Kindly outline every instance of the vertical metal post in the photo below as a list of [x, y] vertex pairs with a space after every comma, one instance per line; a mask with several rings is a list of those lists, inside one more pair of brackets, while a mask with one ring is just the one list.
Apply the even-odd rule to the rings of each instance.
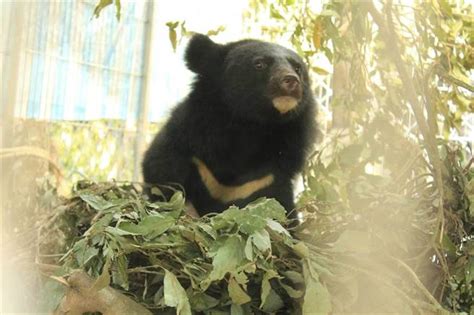
[[[2, 35], [7, 37], [1, 39], [2, 47], [4, 55], [0, 62], [2, 62], [2, 71], [0, 75], [0, 148], [10, 147], [13, 143], [14, 131], [14, 113], [15, 109], [19, 74], [20, 57], [22, 52], [22, 46], [24, 34], [24, 21], [25, 11], [28, 7], [23, 1], [15, 2], [0, 3], [0, 9], [3, 10], [3, 18], [1, 22]], [[7, 196], [11, 196], [11, 173], [5, 173], [12, 169], [12, 159], [0, 159], [0, 223], [2, 232], [0, 237], [3, 241], [3, 231], [6, 231], [3, 227], [5, 214], [4, 203]]]
[[3, 119], [2, 123], [0, 127], [1, 132], [0, 147], [9, 147], [12, 139], [13, 123], [17, 95], [17, 91], [19, 76], [18, 72], [22, 50], [22, 46], [24, 34], [24, 19], [25, 11], [29, 8], [24, 2], [20, 1], [19, 2], [5, 3], [0, 4], [2, 6], [10, 6], [9, 10], [5, 11], [10, 14], [10, 19], [4, 19], [10, 21], [9, 25], [2, 25], [2, 30], [5, 30], [6, 39], [2, 39], [5, 43], [5, 54], [2, 60], [2, 69], [3, 71], [1, 80], [1, 115]]
[[145, 139], [148, 128], [149, 89], [150, 79], [150, 63], [152, 56], [151, 51], [152, 47], [151, 40], [152, 42], [153, 27], [154, 1], [147, 1], [146, 26], [144, 40], [144, 56], [143, 73], [144, 73], [142, 86], [140, 94], [141, 103], [139, 104], [137, 124], [137, 130], [134, 148], [134, 158], [133, 181], [138, 181], [141, 176], [141, 167], [142, 155], [145, 149]]

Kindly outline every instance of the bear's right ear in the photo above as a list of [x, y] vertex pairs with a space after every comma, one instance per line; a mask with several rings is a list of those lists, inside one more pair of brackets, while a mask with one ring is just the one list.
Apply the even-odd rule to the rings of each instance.
[[220, 66], [221, 60], [222, 45], [217, 44], [212, 41], [208, 36], [200, 34], [195, 34], [191, 39], [186, 49], [185, 56], [186, 63], [188, 68], [192, 71], [198, 74], [205, 75], [214, 72], [216, 68]]

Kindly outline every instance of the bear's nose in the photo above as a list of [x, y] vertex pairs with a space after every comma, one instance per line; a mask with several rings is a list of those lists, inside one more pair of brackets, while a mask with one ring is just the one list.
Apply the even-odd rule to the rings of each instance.
[[280, 84], [283, 89], [288, 93], [290, 93], [294, 91], [298, 88], [299, 84], [299, 79], [296, 75], [288, 74], [290, 75], [286, 75], [281, 79]]

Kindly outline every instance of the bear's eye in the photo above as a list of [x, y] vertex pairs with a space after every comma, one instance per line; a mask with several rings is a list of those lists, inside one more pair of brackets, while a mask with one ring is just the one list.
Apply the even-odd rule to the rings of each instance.
[[257, 60], [254, 62], [254, 66], [257, 70], [261, 70], [265, 69], [267, 65], [266, 64], [263, 60]]
[[301, 66], [297, 65], [294, 67], [296, 73], [299, 75], [301, 74], [301, 70], [302, 70]]

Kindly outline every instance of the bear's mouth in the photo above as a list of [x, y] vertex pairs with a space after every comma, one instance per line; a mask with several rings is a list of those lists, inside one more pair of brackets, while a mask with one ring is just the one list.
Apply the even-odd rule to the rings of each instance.
[[298, 105], [298, 101], [295, 97], [291, 96], [279, 96], [272, 99], [272, 102], [274, 106], [281, 114], [285, 114], [294, 109]]

